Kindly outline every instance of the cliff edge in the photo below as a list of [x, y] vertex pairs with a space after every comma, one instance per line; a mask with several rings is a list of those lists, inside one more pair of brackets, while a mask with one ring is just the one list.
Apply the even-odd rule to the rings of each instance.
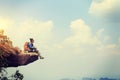
[[2, 30], [0, 30], [0, 67], [16, 67], [26, 65], [35, 61], [38, 60], [38, 54], [34, 53], [24, 53], [23, 51], [16, 47], [13, 47], [12, 42], [12, 40], [11, 42], [7, 36], [3, 34], [5, 32]]

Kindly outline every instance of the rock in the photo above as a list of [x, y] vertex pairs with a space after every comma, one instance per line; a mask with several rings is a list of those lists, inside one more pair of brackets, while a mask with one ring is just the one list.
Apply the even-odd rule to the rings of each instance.
[[5, 44], [0, 44], [0, 67], [16, 67], [26, 65], [35, 61], [38, 60], [38, 54], [34, 53], [26, 53], [22, 52], [19, 48], [15, 47], [10, 47], [9, 45]]

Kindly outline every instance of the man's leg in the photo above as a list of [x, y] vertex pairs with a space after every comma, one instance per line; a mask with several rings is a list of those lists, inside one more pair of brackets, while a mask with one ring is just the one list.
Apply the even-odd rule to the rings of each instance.
[[44, 59], [45, 58], [41, 56], [40, 52], [37, 52], [37, 53], [40, 58], [40, 59]]
[[37, 53], [40, 58], [40, 59], [44, 59], [44, 57], [42, 57], [39, 51], [35, 48], [35, 52]]

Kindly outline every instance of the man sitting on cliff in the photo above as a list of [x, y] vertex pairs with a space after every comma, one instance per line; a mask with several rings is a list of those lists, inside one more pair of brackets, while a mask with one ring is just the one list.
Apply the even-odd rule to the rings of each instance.
[[30, 52], [34, 52], [38, 54], [40, 58], [40, 59], [44, 59], [45, 58], [41, 56], [39, 51], [38, 51], [36, 47], [35, 49], [33, 42], [34, 44], [34, 39], [32, 38], [30, 38], [30, 42], [26, 42], [24, 46], [24, 51]]

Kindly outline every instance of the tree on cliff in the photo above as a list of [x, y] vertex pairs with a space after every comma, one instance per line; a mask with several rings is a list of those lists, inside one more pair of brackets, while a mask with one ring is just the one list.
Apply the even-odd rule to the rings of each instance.
[[5, 68], [1, 68], [0, 66], [0, 80], [23, 80], [24, 77], [23, 74], [20, 73], [19, 70], [16, 70], [16, 72], [10, 76], [8, 76], [8, 73]]
[[[2, 49], [4, 48], [0, 47], [0, 80], [23, 80], [24, 77], [23, 74], [19, 73], [19, 70], [16, 70], [16, 72], [10, 76], [7, 75], [9, 75], [6, 69], [8, 66], [8, 62], [7, 57], [10, 56], [6, 53], [10, 51], [6, 50], [9, 48], [6, 49]], [[1, 66], [2, 66], [2, 67], [1, 68]]]

